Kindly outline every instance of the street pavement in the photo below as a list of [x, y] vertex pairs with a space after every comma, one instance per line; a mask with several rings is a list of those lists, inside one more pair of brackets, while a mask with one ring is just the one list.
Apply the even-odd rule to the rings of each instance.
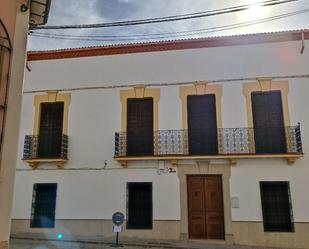
[[[11, 241], [10, 248], [13, 249], [111, 249], [116, 247], [112, 242], [95, 242], [97, 241], [89, 242], [83, 242], [61, 241], [52, 240], [30, 239], [22, 239], [13, 238]], [[134, 242], [130, 241], [131, 242], [125, 242], [118, 248], [129, 249], [139, 249], [143, 248], [160, 249], [166, 248], [173, 249], [263, 249], [260, 247], [238, 246], [233, 246], [218, 244], [213, 244], [189, 243], [157, 242], [144, 242], [139, 243], [139, 241]], [[266, 249], [272, 249], [271, 247]]]

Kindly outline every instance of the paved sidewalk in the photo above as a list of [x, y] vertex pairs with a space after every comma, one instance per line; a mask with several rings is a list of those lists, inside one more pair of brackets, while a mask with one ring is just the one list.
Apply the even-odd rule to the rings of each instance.
[[[88, 237], [70, 238], [65, 238], [60, 241], [54, 238], [46, 238], [19, 236], [14, 236], [13, 234], [11, 241], [11, 249], [59, 249], [57, 248], [66, 249], [109, 249], [114, 248], [114, 242], [113, 238]], [[187, 241], [158, 241], [154, 240], [148, 241], [149, 240], [127, 239], [121, 239], [120, 244], [123, 246], [118, 248], [131, 249], [151, 248], [154, 249], [164, 248], [175, 249], [242, 249], [263, 249], [260, 247], [226, 245], [221, 243], [219, 244], [214, 244], [197, 242]], [[271, 247], [266, 249], [272, 249]]]

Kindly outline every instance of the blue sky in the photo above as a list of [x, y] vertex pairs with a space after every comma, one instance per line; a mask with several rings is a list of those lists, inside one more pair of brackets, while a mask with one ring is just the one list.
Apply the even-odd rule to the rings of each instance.
[[[148, 18], [191, 13], [216, 9], [257, 2], [262, 0], [153, 0], [52, 0], [49, 18], [48, 25], [84, 24], [108, 22]], [[140, 42], [138, 35], [147, 34], [196, 30], [255, 20], [305, 9], [309, 9], [309, 0], [300, 0], [298, 1], [270, 7], [255, 7], [249, 10], [231, 14], [173, 22], [124, 27], [116, 27], [100, 29], [62, 31], [49, 30], [37, 32], [77, 35], [136, 35], [136, 40], [130, 42]], [[191, 36], [184, 36], [177, 38], [190, 38], [247, 33], [265, 32], [272, 31], [309, 28], [309, 12], [306, 13], [270, 22], [235, 29], [209, 33], [198, 34]], [[60, 40], [36, 37], [29, 37], [28, 50], [44, 50], [75, 47], [105, 45], [121, 43], [128, 43], [131, 41], [78, 41]]]

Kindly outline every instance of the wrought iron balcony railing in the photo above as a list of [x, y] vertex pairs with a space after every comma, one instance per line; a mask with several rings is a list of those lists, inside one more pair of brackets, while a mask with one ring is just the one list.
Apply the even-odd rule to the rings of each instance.
[[24, 143], [23, 160], [42, 159], [62, 159], [67, 160], [68, 148], [68, 135], [54, 136], [50, 136], [30, 135], [26, 135], [25, 138]]
[[[210, 146], [206, 143], [216, 143], [217, 149], [209, 152], [208, 154], [206, 149], [205, 155], [252, 155], [257, 154], [256, 149], [255, 136], [253, 128], [219, 128], [215, 134], [215, 139], [209, 139], [209, 141], [201, 141], [201, 138], [195, 134], [190, 138], [190, 134], [193, 134], [187, 130], [163, 130], [155, 131], [152, 137], [145, 138], [142, 134], [134, 135], [123, 132], [115, 132], [115, 158], [135, 156], [186, 156], [197, 155], [192, 153], [190, 143], [200, 143], [196, 146], [205, 146], [205, 148], [213, 148], [215, 146]], [[300, 125], [297, 126], [285, 127], [283, 136], [284, 148], [284, 154], [302, 154], [302, 144], [300, 130]], [[272, 146], [271, 142], [268, 146], [269, 153], [278, 154], [275, 142]], [[149, 145], [149, 140], [152, 144], [152, 146], [148, 146], [148, 154], [144, 152], [147, 146], [143, 146], [143, 141], [146, 141], [145, 145]], [[134, 154], [130, 147], [134, 147], [134, 144], [136, 148], [133, 148]], [[139, 153], [139, 147], [140, 147], [142, 153]], [[271, 130], [268, 134], [272, 134]], [[191, 138], [198, 138], [195, 140]], [[203, 133], [201, 137], [206, 133]], [[273, 139], [268, 139], [268, 141]]]

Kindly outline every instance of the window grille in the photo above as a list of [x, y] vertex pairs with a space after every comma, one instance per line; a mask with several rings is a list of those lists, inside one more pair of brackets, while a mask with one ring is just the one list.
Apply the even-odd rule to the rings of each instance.
[[152, 203], [152, 183], [148, 182], [141, 182], [137, 183], [127, 183], [127, 229], [152, 229], [152, 217], [153, 213], [152, 208], [153, 204]]
[[294, 232], [294, 227], [292, 209], [290, 192], [289, 187], [289, 182], [260, 182], [261, 200], [262, 204], [262, 208], [264, 227], [264, 231], [275, 232]]
[[41, 184], [34, 184], [33, 191], [32, 204], [31, 213], [31, 217], [30, 228], [53, 228], [55, 224], [55, 217], [56, 199], [57, 187], [57, 183], [45, 183]]

